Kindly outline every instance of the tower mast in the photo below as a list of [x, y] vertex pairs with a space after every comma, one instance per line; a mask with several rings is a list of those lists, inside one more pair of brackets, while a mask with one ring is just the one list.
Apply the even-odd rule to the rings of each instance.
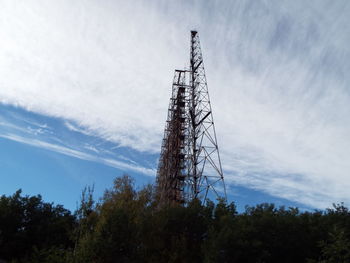
[[175, 74], [172, 89], [172, 97], [169, 104], [168, 114], [161, 151], [157, 175], [157, 188], [160, 198], [161, 204], [184, 203], [194, 199], [199, 199], [204, 202], [207, 198], [221, 198], [226, 199], [226, 191], [213, 118], [200, 43], [197, 31], [191, 31], [190, 70], [175, 70]]

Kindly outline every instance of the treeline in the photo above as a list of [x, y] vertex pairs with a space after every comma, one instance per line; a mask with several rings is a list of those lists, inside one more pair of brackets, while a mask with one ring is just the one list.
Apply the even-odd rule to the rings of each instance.
[[335, 263], [350, 262], [350, 211], [341, 204], [325, 211], [301, 212], [296, 208], [276, 207], [272, 204], [262, 204], [252, 207], [246, 207], [245, 212], [239, 214], [234, 203], [219, 202], [215, 204], [209, 201], [203, 206], [197, 199], [185, 206], [159, 208], [153, 186], [149, 185], [140, 190], [136, 190], [130, 177], [124, 176], [114, 181], [114, 186], [105, 192], [102, 198], [96, 203], [92, 197], [92, 189], [88, 188], [83, 191], [80, 205], [77, 210], [73, 213], [59, 205], [44, 202], [40, 196], [23, 196], [19, 190], [11, 196], [1, 196], [0, 201], [0, 262], [48, 262], [52, 263], [67, 262], [180, 262], [237, 262], [241, 263], [258, 262], [280, 262]]

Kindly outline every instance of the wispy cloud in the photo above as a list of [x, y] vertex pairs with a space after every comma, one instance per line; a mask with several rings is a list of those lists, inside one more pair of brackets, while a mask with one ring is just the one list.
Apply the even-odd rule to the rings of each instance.
[[14, 141], [36, 147], [55, 152], [69, 156], [84, 160], [89, 161], [100, 163], [119, 169], [130, 171], [132, 171], [150, 176], [155, 176], [155, 170], [143, 167], [136, 164], [130, 164], [116, 160], [108, 158], [104, 158], [87, 153], [59, 145], [51, 143], [36, 139], [24, 137], [13, 134], [0, 134], [0, 137], [6, 139]]
[[350, 201], [349, 187], [350, 183], [350, 121], [348, 117], [350, 110], [350, 72], [349, 24], [350, 6], [347, 1], [328, 2], [282, 1], [179, 1], [175, 2], [153, 1], [78, 1], [70, 2], [5, 1], [0, 4], [0, 75], [0, 101], [51, 116], [67, 119], [66, 126], [73, 131], [95, 135], [115, 143], [120, 147], [130, 147], [146, 153], [159, 151], [174, 68], [187, 65], [189, 49], [188, 31], [196, 26], [201, 36], [212, 103], [227, 181], [257, 189], [271, 194], [317, 207], [336, 201]]
[[64, 124], [70, 131], [72, 131], [84, 134], [89, 136], [93, 136], [97, 134], [92, 131], [90, 131], [79, 126], [74, 124], [74, 123], [67, 121], [65, 121]]

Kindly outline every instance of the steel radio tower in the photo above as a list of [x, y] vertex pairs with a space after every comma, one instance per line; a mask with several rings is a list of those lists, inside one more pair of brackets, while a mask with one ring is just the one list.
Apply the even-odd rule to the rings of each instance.
[[172, 86], [172, 94], [169, 105], [168, 113], [162, 145], [157, 174], [157, 191], [160, 199], [160, 203], [165, 205], [174, 204], [183, 204], [195, 198], [205, 201], [208, 197], [226, 199], [226, 192], [212, 112], [205, 73], [199, 38], [197, 31], [191, 31], [190, 70], [175, 70], [175, 73]]

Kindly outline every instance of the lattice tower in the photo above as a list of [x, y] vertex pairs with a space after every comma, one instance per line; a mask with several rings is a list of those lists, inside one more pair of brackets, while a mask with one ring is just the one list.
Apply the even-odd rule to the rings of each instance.
[[202, 200], [203, 202], [208, 198], [216, 198], [226, 199], [226, 191], [213, 118], [205, 73], [203, 60], [198, 33], [197, 31], [191, 31], [190, 70], [175, 70], [172, 88], [172, 94], [169, 105], [168, 113], [157, 173], [157, 190], [161, 204], [183, 204], [195, 198]]

